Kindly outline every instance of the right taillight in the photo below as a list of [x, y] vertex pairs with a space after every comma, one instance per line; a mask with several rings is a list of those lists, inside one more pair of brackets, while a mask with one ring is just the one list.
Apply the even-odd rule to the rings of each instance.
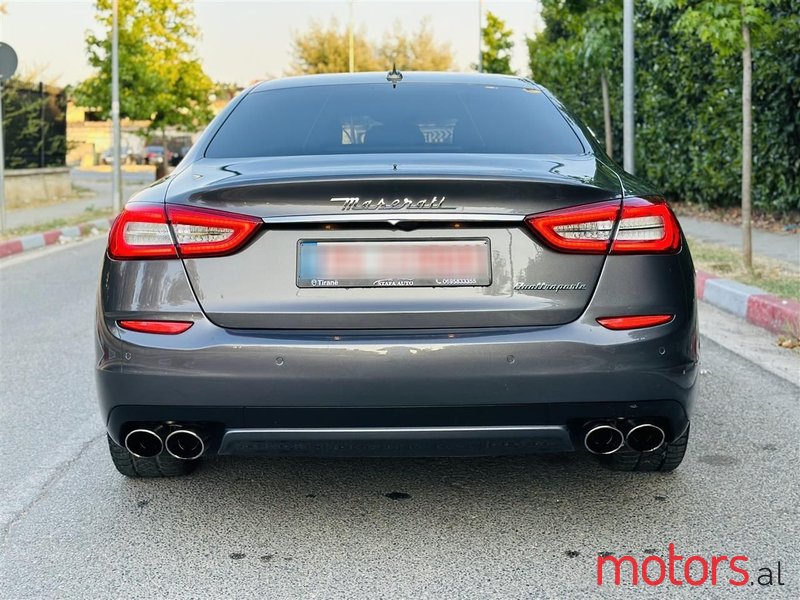
[[659, 198], [628, 198], [623, 201], [622, 213], [620, 221], [611, 249], [611, 254], [634, 254], [667, 253], [676, 252], [680, 247], [681, 241], [680, 230], [676, 218], [664, 200]]
[[676, 218], [662, 198], [626, 198], [622, 202], [612, 201], [574, 207], [533, 215], [526, 218], [526, 222], [542, 241], [551, 248], [563, 252], [593, 254], [637, 254], [672, 253], [680, 248], [680, 232]]
[[156, 204], [133, 203], [128, 205], [116, 219], [109, 234], [108, 252], [111, 257], [119, 260], [188, 257], [208, 257], [228, 255], [241, 249], [261, 227], [262, 221], [255, 217], [210, 209]]

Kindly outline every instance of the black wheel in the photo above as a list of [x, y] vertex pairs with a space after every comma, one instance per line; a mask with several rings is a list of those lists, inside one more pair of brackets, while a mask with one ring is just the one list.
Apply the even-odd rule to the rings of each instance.
[[195, 460], [183, 460], [177, 459], [164, 452], [155, 457], [149, 458], [142, 458], [134, 456], [124, 447], [117, 444], [108, 435], [108, 441], [110, 453], [114, 465], [119, 472], [128, 477], [171, 477], [187, 475], [194, 471], [199, 461]]
[[642, 472], [667, 472], [672, 471], [680, 465], [686, 452], [689, 435], [688, 425], [684, 434], [672, 443], [666, 443], [654, 451], [650, 452], [637, 452], [625, 446], [615, 453], [598, 457], [601, 463], [606, 467], [615, 471]]

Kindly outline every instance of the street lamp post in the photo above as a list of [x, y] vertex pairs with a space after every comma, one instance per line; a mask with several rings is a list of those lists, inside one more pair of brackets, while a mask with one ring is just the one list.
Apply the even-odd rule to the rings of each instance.
[[112, 100], [111, 104], [112, 120], [112, 154], [113, 158], [112, 171], [112, 203], [115, 214], [122, 210], [122, 188], [120, 110], [119, 87], [119, 11], [118, 0], [113, 0], [112, 7], [112, 49], [111, 53], [112, 63]]
[[630, 173], [634, 173], [634, 58], [634, 11], [633, 0], [624, 0], [623, 7], [623, 168]]

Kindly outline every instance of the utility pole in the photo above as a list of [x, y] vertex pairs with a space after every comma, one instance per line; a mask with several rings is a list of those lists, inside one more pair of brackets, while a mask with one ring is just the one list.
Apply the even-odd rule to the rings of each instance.
[[3, 141], [2, 91], [2, 87], [4, 82], [9, 80], [14, 74], [16, 70], [18, 62], [17, 56], [12, 47], [0, 41], [0, 233], [4, 233], [6, 229], [6, 224], [4, 184], [4, 167], [5, 163]]
[[112, 5], [113, 16], [112, 21], [112, 107], [112, 155], [113, 159], [112, 170], [112, 204], [115, 214], [122, 211], [122, 187], [120, 109], [119, 82], [119, 9], [118, 0], [113, 0]]
[[630, 173], [634, 173], [635, 166], [634, 161], [634, 39], [634, 11], [633, 0], [624, 0], [623, 5], [623, 165], [624, 169]]
[[5, 158], [4, 154], [3, 135], [2, 94], [2, 86], [3, 78], [0, 76], [0, 234], [4, 234], [6, 229], [5, 191], [4, 184], [4, 166]]
[[479, 72], [483, 72], [482, 57], [482, 37], [483, 15], [483, 0], [479, 0], [478, 27], [478, 58], [477, 67]]
[[355, 71], [354, 48], [353, 16], [353, 0], [349, 0], [349, 17], [348, 26], [349, 48], [349, 72], [352, 73]]

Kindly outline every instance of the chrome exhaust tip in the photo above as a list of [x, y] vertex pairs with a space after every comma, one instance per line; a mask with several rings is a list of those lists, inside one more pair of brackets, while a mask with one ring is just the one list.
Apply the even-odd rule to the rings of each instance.
[[606, 455], [611, 454], [621, 449], [625, 442], [624, 434], [617, 428], [610, 425], [602, 424], [591, 428], [586, 434], [584, 440], [584, 445], [589, 452], [599, 455]]
[[183, 460], [193, 460], [198, 458], [205, 452], [205, 443], [202, 437], [194, 431], [187, 429], [179, 429], [170, 433], [166, 438], [165, 443], [165, 447], [167, 451], [172, 457]]
[[626, 443], [629, 448], [638, 452], [653, 452], [662, 446], [666, 439], [664, 430], [657, 426], [652, 424], [642, 424], [631, 428], [626, 437]]
[[146, 429], [135, 429], [126, 435], [124, 441], [124, 445], [128, 452], [134, 456], [140, 458], [151, 458], [157, 456], [162, 452], [164, 445], [161, 438], [156, 432]]

